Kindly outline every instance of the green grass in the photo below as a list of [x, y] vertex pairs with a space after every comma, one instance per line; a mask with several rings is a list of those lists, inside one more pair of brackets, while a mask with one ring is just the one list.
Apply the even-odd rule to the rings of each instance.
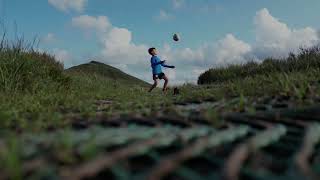
[[320, 68], [320, 47], [314, 47], [309, 49], [301, 49], [299, 54], [297, 55], [290, 53], [288, 58], [282, 59], [278, 59], [270, 58], [266, 59], [261, 63], [253, 62], [249, 62], [245, 64], [235, 65], [231, 65], [226, 67], [211, 69], [200, 75], [198, 80], [198, 84], [208, 84], [212, 83], [223, 82], [236, 79], [243, 79], [247, 77], [253, 77], [257, 75], [266, 75], [280, 72], [285, 73], [305, 71], [314, 70], [312, 69]]
[[[0, 47], [0, 95], [0, 128], [4, 131], [22, 131], [41, 131], [51, 128], [65, 128], [70, 126], [71, 116], [78, 116], [89, 121], [95, 118], [97, 114], [96, 100], [111, 100], [112, 104], [104, 109], [103, 114], [108, 117], [118, 114], [126, 115], [137, 114], [148, 116], [161, 110], [168, 110], [173, 109], [175, 103], [196, 102], [201, 102], [205, 100], [211, 100], [221, 101], [240, 97], [239, 102], [224, 111], [242, 109], [246, 106], [250, 106], [250, 102], [243, 99], [258, 98], [262, 96], [283, 95], [288, 95], [302, 101], [311, 91], [311, 84], [319, 81], [320, 73], [318, 62], [319, 49], [305, 50], [292, 60], [293, 56], [283, 62], [277, 61], [267, 61], [260, 65], [249, 64], [242, 66], [232, 66], [225, 69], [209, 70], [213, 72], [226, 72], [230, 75], [221, 75], [221, 81], [213, 80], [214, 84], [198, 86], [189, 84], [180, 87], [180, 95], [174, 97], [171, 90], [166, 95], [158, 89], [151, 93], [147, 92], [149, 85], [144, 82], [110, 66], [97, 62], [92, 62], [68, 69], [64, 71], [62, 64], [56, 61], [54, 57], [46, 53], [40, 53], [24, 46], [23, 41], [14, 44], [3, 40]], [[245, 75], [248, 70], [247, 66], [252, 66], [256, 73]], [[217, 111], [207, 112], [208, 116], [217, 117]], [[238, 70], [244, 71], [236, 78], [231, 78]], [[312, 91], [313, 94], [318, 94], [319, 90], [317, 85]], [[270, 70], [281, 66], [285, 69]], [[268, 63], [273, 68], [266, 68]]]
[[54, 57], [45, 53], [41, 53], [37, 52], [30, 48], [24, 48], [20, 46], [23, 46], [19, 44], [15, 45], [0, 46], [0, 91], [13, 93], [20, 92], [24, 91], [25, 92], [35, 93], [37, 91], [48, 88], [58, 88], [68, 84], [69, 79], [63, 75], [63, 65], [55, 60]]
[[[153, 98], [154, 94], [146, 94], [148, 83], [128, 75], [117, 69], [101, 63], [93, 62], [75, 67], [64, 71], [62, 64], [56, 61], [54, 57], [46, 53], [42, 53], [34, 51], [31, 46], [26, 46], [26, 43], [21, 40], [12, 43], [3, 39], [0, 43], [0, 126], [2, 130], [9, 129], [28, 130], [37, 131], [51, 127], [64, 127], [68, 126], [68, 120], [65, 114], [76, 114], [85, 117], [95, 116], [97, 108], [95, 104], [96, 100], [110, 100], [114, 102], [113, 106], [106, 110], [105, 114], [112, 114], [121, 112], [125, 114], [147, 108], [159, 107], [162, 103], [166, 103], [167, 99], [163, 94]], [[156, 101], [147, 101], [152, 98]]]

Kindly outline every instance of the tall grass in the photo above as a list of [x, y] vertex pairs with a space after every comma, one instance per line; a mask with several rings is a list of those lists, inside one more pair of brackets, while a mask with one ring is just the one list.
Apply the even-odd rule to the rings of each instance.
[[44, 52], [35, 51], [33, 47], [35, 42], [28, 42], [21, 38], [14, 41], [10, 41], [6, 39], [6, 34], [4, 33], [0, 40], [0, 91], [5, 92], [9, 92], [14, 93], [20, 91], [24, 91], [35, 92], [40, 90], [44, 88], [48, 88], [50, 84], [61, 85], [67, 85], [68, 79], [63, 73], [64, 68], [60, 62], [56, 61], [54, 57]]
[[210, 69], [204, 73], [199, 76], [198, 80], [198, 84], [208, 84], [228, 81], [238, 79], [243, 79], [247, 77], [252, 77], [258, 75], [266, 75], [271, 73], [280, 72], [288, 73], [291, 72], [307, 71], [311, 69], [316, 69], [320, 68], [320, 47], [314, 47], [307, 49], [300, 49], [300, 51], [297, 55], [290, 53], [288, 57], [284, 59], [278, 59], [270, 58], [266, 59], [261, 63], [253, 62], [249, 62], [245, 64], [237, 65], [231, 65], [227, 67], [218, 68], [214, 69]]
[[[114, 107], [106, 110], [106, 113], [113, 113], [116, 111], [123, 111], [134, 108], [138, 110], [141, 100], [137, 96], [141, 98], [148, 96], [145, 92], [143, 84], [133, 84], [137, 81], [130, 83], [112, 79], [107, 77], [100, 73], [91, 72], [87, 73], [76, 73], [66, 72], [63, 66], [60, 62], [56, 61], [55, 57], [47, 53], [37, 51], [34, 49], [35, 43], [25, 41], [22, 37], [12, 41], [7, 40], [4, 33], [0, 40], [0, 129], [18, 129], [37, 131], [45, 129], [49, 127], [63, 127], [67, 126], [69, 121], [68, 117], [74, 115], [87, 117], [91, 115], [96, 116], [97, 106], [95, 102], [98, 100], [105, 99], [115, 101]], [[117, 76], [115, 68], [112, 72]], [[121, 75], [119, 70], [118, 75]], [[133, 104], [128, 104], [137, 101]]]

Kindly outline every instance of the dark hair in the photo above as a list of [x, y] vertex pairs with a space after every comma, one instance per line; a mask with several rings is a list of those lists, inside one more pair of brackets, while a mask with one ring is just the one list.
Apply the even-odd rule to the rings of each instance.
[[152, 47], [151, 49], [150, 47], [148, 51], [151, 56], [152, 54], [151, 55], [152, 51], [156, 49], [157, 48]]

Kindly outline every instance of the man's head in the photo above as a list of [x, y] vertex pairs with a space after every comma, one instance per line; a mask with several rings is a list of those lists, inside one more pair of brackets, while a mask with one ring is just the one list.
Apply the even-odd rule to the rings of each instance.
[[151, 49], [150, 47], [148, 51], [149, 53], [149, 54], [153, 56], [157, 55], [157, 49], [153, 47]]

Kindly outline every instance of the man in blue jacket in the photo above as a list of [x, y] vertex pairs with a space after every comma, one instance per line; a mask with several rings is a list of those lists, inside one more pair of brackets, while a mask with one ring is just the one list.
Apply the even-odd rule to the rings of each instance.
[[165, 74], [162, 71], [161, 65], [162, 67], [171, 68], [175, 68], [175, 66], [171, 66], [165, 65], [165, 60], [163, 61], [162, 62], [158, 56], [157, 57], [158, 52], [157, 52], [156, 48], [150, 48], [148, 51], [151, 56], [151, 64], [153, 76], [154, 83], [150, 89], [149, 92], [151, 92], [158, 84], [158, 79], [162, 80], [161, 79], [165, 80], [165, 82], [163, 88], [164, 93], [167, 89], [168, 84], [169, 80]]

